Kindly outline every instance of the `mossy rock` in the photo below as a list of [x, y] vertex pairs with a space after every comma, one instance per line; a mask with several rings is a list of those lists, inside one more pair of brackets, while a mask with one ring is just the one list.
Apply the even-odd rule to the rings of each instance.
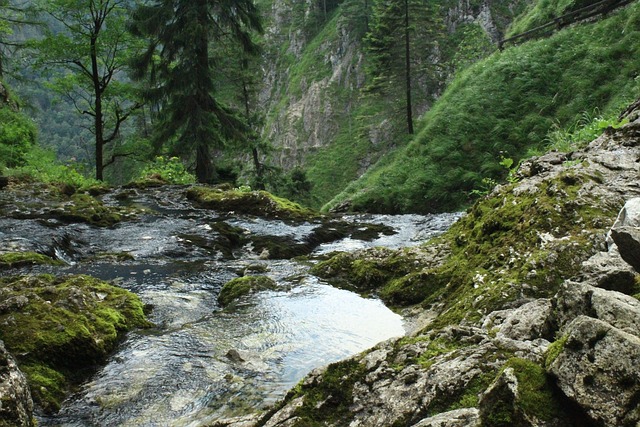
[[139, 189], [154, 188], [159, 187], [171, 184], [160, 175], [158, 174], [151, 174], [134, 181], [130, 182], [123, 187], [128, 188], [135, 188]]
[[84, 192], [80, 192], [76, 187], [66, 184], [21, 183], [11, 186], [8, 192], [11, 197], [5, 197], [5, 206], [0, 207], [0, 211], [11, 217], [22, 219], [46, 219], [50, 218], [72, 223], [85, 223], [101, 227], [110, 227], [126, 219], [135, 217], [139, 210], [132, 208], [114, 207], [105, 205], [90, 194], [102, 194], [107, 191], [105, 187], [96, 186]]
[[[546, 425], [583, 425], [582, 421], [571, 410], [571, 405], [566, 405], [566, 399], [554, 384], [553, 378], [545, 372], [544, 368], [533, 362], [520, 358], [510, 358], [505, 364], [496, 378], [499, 382], [506, 370], [510, 369], [517, 382], [517, 392], [515, 396], [509, 391], [500, 387], [492, 389], [481, 403], [482, 425], [496, 427], [528, 424], [527, 420], [537, 420]], [[509, 396], [502, 395], [506, 392]]]
[[187, 198], [199, 207], [224, 212], [230, 212], [287, 220], [309, 220], [319, 217], [318, 213], [286, 199], [275, 196], [265, 191], [245, 191], [237, 189], [228, 189], [228, 187], [210, 187], [196, 186], [187, 190]]
[[610, 201], [600, 199], [589, 190], [602, 183], [598, 176], [579, 169], [571, 169], [541, 182], [527, 191], [515, 192], [516, 183], [504, 186], [490, 196], [479, 201], [457, 222], [447, 232], [428, 243], [425, 248], [440, 246], [448, 249], [448, 255], [437, 265], [428, 262], [425, 257], [412, 258], [408, 250], [380, 250], [374, 257], [371, 252], [363, 251], [353, 254], [339, 254], [313, 267], [313, 274], [335, 281], [338, 285], [376, 293], [389, 305], [400, 306], [421, 303], [427, 307], [437, 303], [443, 311], [431, 325], [432, 330], [463, 322], [473, 323], [488, 313], [520, 298], [547, 298], [553, 295], [563, 281], [582, 272], [582, 263], [602, 247], [606, 231], [612, 224], [620, 207]]
[[261, 291], [277, 289], [278, 285], [273, 279], [265, 276], [246, 276], [234, 279], [226, 283], [221, 290], [218, 299], [219, 304], [224, 307], [244, 296]]
[[70, 203], [65, 207], [64, 211], [60, 216], [60, 220], [71, 222], [81, 222], [103, 227], [109, 227], [118, 223], [122, 220], [121, 209], [107, 207], [90, 195], [82, 193], [71, 196]]
[[86, 378], [107, 357], [127, 331], [133, 328], [151, 326], [145, 317], [143, 304], [135, 294], [89, 276], [82, 275], [61, 277], [41, 275], [7, 277], [0, 280], [0, 335], [8, 350], [16, 357], [30, 384], [34, 399], [46, 412], [58, 411], [61, 401], [71, 386]]
[[63, 264], [60, 260], [55, 260], [45, 255], [32, 252], [10, 252], [8, 253], [0, 254], [0, 270], [36, 265], [61, 265]]
[[353, 390], [356, 383], [363, 381], [366, 374], [365, 365], [353, 358], [328, 365], [321, 374], [306, 378], [289, 392], [283, 400], [260, 420], [258, 421], [257, 426], [264, 426], [270, 415], [295, 399], [302, 397], [303, 401], [301, 405], [297, 406], [292, 415], [291, 419], [296, 421], [290, 425], [297, 427], [310, 427], [332, 425], [343, 425], [339, 422], [345, 420], [353, 400]]

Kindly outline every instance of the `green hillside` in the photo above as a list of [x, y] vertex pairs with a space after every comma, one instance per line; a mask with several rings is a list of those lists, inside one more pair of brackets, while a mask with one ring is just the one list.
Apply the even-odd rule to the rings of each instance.
[[[303, 169], [312, 188], [306, 194], [284, 194], [317, 209], [334, 197], [385, 155], [397, 147], [405, 146], [410, 140], [406, 127], [403, 87], [399, 86], [394, 94], [388, 95], [368, 91], [370, 58], [366, 48], [364, 19], [358, 15], [362, 2], [355, 0], [346, 0], [338, 4], [326, 18], [317, 24], [313, 31], [307, 30], [307, 39], [298, 57], [290, 52], [290, 39], [283, 37], [275, 52], [278, 70], [284, 77], [271, 88], [272, 103], [267, 110], [265, 129], [278, 129], [275, 133], [276, 139], [284, 133], [294, 134], [296, 147], [282, 147], [275, 143], [275, 157], [285, 158]], [[490, 40], [479, 24], [466, 22], [433, 35], [438, 51], [438, 63], [430, 65], [438, 69], [437, 76], [423, 70], [425, 64], [433, 60], [434, 52], [417, 50], [413, 54], [415, 87], [413, 92], [415, 112], [423, 112], [433, 103], [435, 94], [441, 92], [454, 71], [488, 54], [493, 48]], [[514, 14], [523, 9], [528, 2], [520, 0], [511, 2], [496, 2], [490, 6], [499, 31], [506, 31], [505, 25], [514, 19]], [[298, 117], [282, 124], [282, 117], [289, 117], [296, 104], [306, 104], [312, 84], [320, 84], [319, 105], [316, 109], [306, 110]], [[309, 121], [320, 121], [320, 126], [326, 137], [316, 147], [309, 143], [317, 129], [309, 126]], [[450, 0], [437, 0], [441, 19], [457, 4]], [[289, 24], [288, 33], [295, 33], [302, 19], [295, 14], [301, 12], [294, 9]], [[357, 53], [352, 56], [344, 55], [345, 46]], [[287, 28], [280, 28], [281, 33], [287, 34]], [[280, 127], [273, 123], [281, 119]]]
[[471, 191], [483, 188], [483, 178], [498, 179], [505, 177], [506, 169], [499, 164], [502, 156], [516, 161], [534, 150], [544, 148], [549, 131], [553, 128], [571, 126], [585, 111], [592, 115], [617, 113], [623, 105], [636, 98], [640, 90], [640, 4], [634, 3], [603, 20], [562, 30], [549, 38], [533, 41], [495, 53], [485, 60], [477, 63], [458, 75], [422, 121], [422, 127], [417, 136], [409, 144], [384, 158], [363, 176], [324, 207], [329, 208], [350, 200], [352, 210], [384, 212], [434, 212], [460, 209], [471, 201]]

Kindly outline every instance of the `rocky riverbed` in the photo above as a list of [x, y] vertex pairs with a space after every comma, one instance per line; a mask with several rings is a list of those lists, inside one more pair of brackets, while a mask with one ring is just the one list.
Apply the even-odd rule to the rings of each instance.
[[420, 216], [322, 216], [264, 192], [254, 192], [225, 187], [179, 187], [155, 182], [124, 188], [81, 189], [11, 180], [0, 193], [0, 295], [0, 335], [7, 349], [2, 348], [1, 384], [3, 421], [10, 425], [30, 426], [35, 418], [39, 426], [142, 425], [205, 425], [234, 415], [259, 413], [282, 398], [310, 370], [348, 357], [391, 337], [403, 335], [411, 326], [376, 298], [365, 298], [353, 292], [334, 287], [308, 273], [311, 266], [335, 252], [375, 246], [397, 247], [415, 246], [444, 231], [460, 215]]
[[432, 314], [432, 321], [425, 327], [402, 338], [389, 340], [352, 358], [314, 371], [266, 414], [218, 422], [214, 426], [351, 426], [411, 426], [415, 427], [476, 426], [634, 426], [640, 424], [640, 359], [640, 279], [637, 255], [640, 251], [640, 111], [627, 110], [629, 123], [617, 129], [610, 129], [584, 149], [569, 153], [554, 152], [523, 162], [513, 183], [499, 187], [475, 205], [447, 233], [423, 246], [401, 250], [366, 249], [336, 256], [314, 267], [314, 273], [336, 284], [379, 295], [389, 304], [399, 307], [410, 305]]

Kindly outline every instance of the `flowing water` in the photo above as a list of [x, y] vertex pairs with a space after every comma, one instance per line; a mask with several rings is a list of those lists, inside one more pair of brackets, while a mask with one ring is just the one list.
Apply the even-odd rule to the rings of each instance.
[[[89, 274], [117, 284], [135, 293], [154, 308], [149, 319], [158, 326], [151, 329], [131, 332], [105, 366], [65, 403], [57, 416], [39, 418], [40, 426], [201, 426], [221, 418], [250, 413], [274, 403], [311, 370], [345, 358], [371, 347], [380, 341], [405, 334], [403, 319], [388, 309], [378, 299], [365, 299], [351, 292], [334, 288], [308, 273], [310, 263], [286, 259], [265, 259], [264, 252], [256, 248], [258, 237], [289, 239], [289, 246], [304, 246], [317, 256], [334, 251], [348, 251], [373, 246], [401, 247], [418, 244], [444, 230], [456, 219], [457, 215], [421, 216], [414, 215], [392, 216], [363, 215], [343, 217], [342, 221], [358, 224], [384, 224], [390, 228], [366, 241], [345, 235], [336, 240], [310, 245], [311, 237], [320, 226], [316, 223], [293, 224], [250, 217], [220, 215], [210, 211], [194, 209], [175, 187], [152, 190], [128, 191], [125, 198], [118, 192], [103, 197], [106, 204], [126, 204], [147, 209], [139, 218], [108, 229], [41, 219], [0, 219], [0, 243], [1, 247], [49, 253], [66, 262], [66, 267], [40, 267], [34, 271], [47, 271], [59, 274]], [[248, 296], [223, 309], [217, 304], [217, 296], [224, 283], [247, 272], [258, 272], [275, 279], [278, 289]], [[222, 222], [244, 236], [227, 250], [219, 242], [228, 243], [229, 237], [218, 231]]]

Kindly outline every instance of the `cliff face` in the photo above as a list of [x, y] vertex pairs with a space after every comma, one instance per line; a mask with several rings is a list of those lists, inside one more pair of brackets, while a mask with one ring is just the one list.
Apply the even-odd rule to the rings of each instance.
[[[260, 419], [227, 420], [219, 425], [240, 426], [417, 426], [568, 426], [635, 425], [640, 421], [638, 357], [640, 350], [640, 290], [638, 252], [640, 245], [640, 189], [636, 183], [640, 172], [640, 115], [638, 111], [629, 114], [630, 124], [608, 130], [585, 149], [568, 154], [553, 152], [526, 162], [519, 169], [516, 182], [502, 186], [471, 208], [445, 235], [420, 248], [402, 251], [365, 250], [353, 255], [338, 255], [315, 268], [316, 275], [350, 281], [353, 287], [370, 288], [369, 277], [377, 277], [378, 292], [387, 303], [399, 306], [418, 303], [414, 310], [430, 312], [432, 320], [402, 339], [385, 342], [362, 354], [311, 373], [282, 402]], [[398, 268], [399, 258], [407, 261], [406, 269]], [[358, 274], [363, 267], [372, 274]]]
[[[275, 147], [272, 162], [286, 170], [296, 167], [304, 168], [315, 187], [307, 202], [317, 206], [335, 195], [383, 155], [405, 140], [403, 111], [393, 111], [388, 100], [363, 92], [367, 78], [365, 71], [365, 56], [363, 52], [364, 18], [352, 10], [359, 3], [354, 0], [346, 0], [319, 18], [313, 2], [273, 2], [268, 14], [264, 87], [260, 95], [261, 108], [267, 116], [262, 136]], [[463, 29], [470, 26], [483, 30], [474, 36], [497, 42], [508, 24], [527, 1], [484, 0], [479, 2], [459, 1], [441, 1], [440, 17], [447, 32], [439, 35], [440, 40], [431, 51], [423, 52], [417, 61], [439, 63], [433, 79], [416, 78], [414, 92], [414, 113], [416, 117], [424, 113], [441, 93], [455, 68], [453, 59], [459, 43], [467, 42]]]

